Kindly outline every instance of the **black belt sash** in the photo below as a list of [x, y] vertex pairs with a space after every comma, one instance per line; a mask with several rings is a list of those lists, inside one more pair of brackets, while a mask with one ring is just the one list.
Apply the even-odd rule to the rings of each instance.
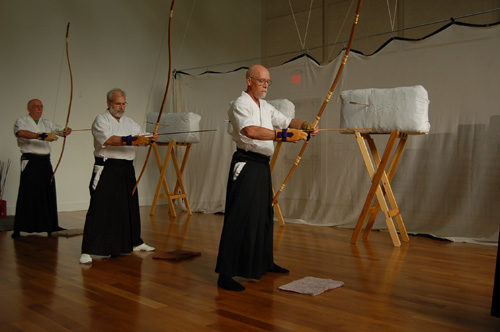
[[246, 151], [242, 149], [238, 148], [237, 149], [236, 154], [245, 158], [251, 160], [262, 163], [269, 163], [270, 161], [270, 157], [265, 155], [260, 154], [255, 152], [250, 151]]
[[111, 164], [120, 165], [133, 164], [133, 160], [118, 159], [108, 158], [105, 161], [103, 157], [95, 157], [95, 165], [101, 166], [105, 166], [107, 164]]
[[21, 160], [50, 160], [50, 154], [42, 155], [35, 154], [31, 153], [23, 153], [21, 157]]

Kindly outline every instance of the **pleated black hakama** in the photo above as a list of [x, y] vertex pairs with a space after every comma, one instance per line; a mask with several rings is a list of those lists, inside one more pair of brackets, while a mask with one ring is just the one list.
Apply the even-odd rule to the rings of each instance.
[[39, 155], [28, 153], [24, 153], [21, 158], [22, 162], [28, 161], [21, 173], [19, 188], [16, 206], [16, 212], [14, 222], [14, 232], [53, 232], [61, 229], [58, 225], [57, 202], [55, 180], [51, 181], [53, 172], [50, 160], [50, 155]]
[[96, 165], [103, 166], [96, 188], [93, 187], [94, 179], [97, 174], [94, 170], [90, 184], [91, 199], [89, 208], [86, 217], [82, 246], [82, 253], [97, 255], [107, 255], [116, 256], [122, 254], [130, 253], [134, 247], [143, 243], [140, 234], [140, 217], [137, 191], [132, 196], [132, 191], [136, 182], [133, 161], [118, 159], [108, 159], [104, 162], [101, 158], [96, 158]]
[[[273, 265], [273, 227], [272, 188], [269, 157], [256, 153], [238, 149], [233, 155], [228, 179], [224, 223], [220, 241], [218, 258], [217, 259], [216, 272], [230, 277], [235, 276], [258, 279], [268, 271]], [[245, 166], [241, 170], [240, 174], [233, 180], [235, 165], [239, 162], [245, 162]]]

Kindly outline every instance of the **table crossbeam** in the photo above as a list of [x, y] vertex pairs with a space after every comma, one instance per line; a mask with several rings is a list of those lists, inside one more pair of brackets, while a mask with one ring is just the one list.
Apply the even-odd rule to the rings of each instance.
[[[160, 174], [156, 188], [154, 197], [150, 212], [150, 215], [154, 215], [159, 198], [168, 198], [169, 211], [172, 217], [176, 217], [176, 214], [174, 202], [177, 199], [183, 199], [187, 211], [190, 216], [192, 214], [186, 190], [184, 185], [183, 176], [187, 162], [192, 143], [184, 143], [172, 141], [166, 143], [160, 143], [156, 142], [152, 144], [157, 164]], [[174, 191], [170, 191], [167, 179], [166, 178], [166, 171], [168, 167], [170, 159], [172, 159], [172, 163], [174, 168], [177, 179]], [[183, 146], [186, 148], [180, 168], [175, 151], [175, 146]], [[167, 146], [167, 150], [163, 162], [159, 150], [159, 146]]]
[[[408, 136], [407, 134], [396, 131], [391, 132], [381, 159], [374, 141], [369, 133], [354, 132], [362, 157], [371, 180], [371, 185], [361, 212], [351, 238], [351, 243], [355, 244], [359, 238], [366, 219], [367, 223], [363, 235], [363, 239], [367, 240], [379, 211], [382, 210], [388, 230], [394, 246], [398, 247], [401, 246], [401, 240], [409, 243], [409, 239], [403, 219], [397, 203], [390, 183], [396, 170], [405, 146]], [[389, 165], [390, 157], [395, 147], [396, 146], [392, 160]], [[396, 222], [401, 238], [399, 238], [395, 225]], [[389, 166], [387, 173], [386, 171], [388, 164]], [[399, 138], [397, 146], [396, 143]]]

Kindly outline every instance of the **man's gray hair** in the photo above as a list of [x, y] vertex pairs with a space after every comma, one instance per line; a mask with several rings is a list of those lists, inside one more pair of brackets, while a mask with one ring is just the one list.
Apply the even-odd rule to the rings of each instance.
[[106, 96], [107, 96], [107, 101], [112, 102], [113, 100], [113, 95], [118, 94], [116, 95], [126, 97], [126, 94], [124, 90], [118, 88], [114, 88], [108, 92]]
[[34, 99], [30, 99], [27, 104], [28, 109], [29, 108], [31, 103], [34, 101], [39, 100], [38, 98], [32, 98]]

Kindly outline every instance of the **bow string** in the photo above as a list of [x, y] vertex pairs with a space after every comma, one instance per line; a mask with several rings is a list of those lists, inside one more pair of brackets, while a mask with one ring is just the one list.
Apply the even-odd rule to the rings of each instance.
[[[342, 62], [337, 72], [333, 82], [313, 123], [313, 127], [317, 126], [324, 111], [336, 87], [348, 58], [354, 37], [355, 32], [359, 19], [359, 14], [361, 6], [362, 0], [358, 0], [357, 8], [355, 14], [347, 47], [346, 48]], [[283, 190], [300, 162], [301, 159], [310, 140], [306, 140], [303, 145], [298, 155], [287, 176], [283, 182], [279, 189], [274, 196], [273, 201], [273, 205], [277, 203], [277, 199]]]

